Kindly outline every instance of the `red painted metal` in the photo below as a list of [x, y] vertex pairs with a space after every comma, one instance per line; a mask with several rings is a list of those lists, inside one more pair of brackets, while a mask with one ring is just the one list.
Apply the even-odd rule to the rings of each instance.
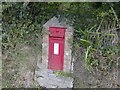
[[48, 64], [48, 69], [57, 70], [63, 70], [64, 58], [64, 49], [65, 35], [65, 29], [67, 28], [55, 27], [50, 27], [49, 29], [50, 33], [49, 38], [49, 49]]

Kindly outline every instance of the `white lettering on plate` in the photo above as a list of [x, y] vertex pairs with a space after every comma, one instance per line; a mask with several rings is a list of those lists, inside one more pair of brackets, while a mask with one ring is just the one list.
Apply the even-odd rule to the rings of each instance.
[[59, 53], [59, 43], [54, 43], [54, 54], [58, 55]]

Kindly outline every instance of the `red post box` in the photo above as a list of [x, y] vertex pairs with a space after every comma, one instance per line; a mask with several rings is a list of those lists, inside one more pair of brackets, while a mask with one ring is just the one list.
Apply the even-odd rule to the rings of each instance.
[[49, 27], [50, 34], [49, 35], [49, 48], [48, 52], [49, 50], [48, 59], [48, 69], [57, 70], [63, 70], [64, 58], [64, 49], [65, 35], [65, 29], [67, 28], [55, 27]]

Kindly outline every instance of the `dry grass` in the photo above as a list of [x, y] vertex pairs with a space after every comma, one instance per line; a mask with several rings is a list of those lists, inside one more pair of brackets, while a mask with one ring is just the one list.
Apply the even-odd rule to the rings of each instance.
[[[88, 71], [85, 67], [84, 64], [85, 66], [84, 60], [82, 60], [81, 56], [82, 58], [82, 56], [80, 51], [78, 49], [78, 53], [76, 58], [74, 59], [76, 59], [74, 63], [74, 88], [120, 88], [119, 77], [120, 79], [119, 74], [119, 69], [117, 65], [117, 64], [114, 66], [112, 66], [112, 69], [105, 67], [108, 65], [101, 65], [101, 64], [105, 63], [106, 59], [105, 61], [104, 58], [99, 59], [102, 61], [100, 64], [100, 68], [95, 68]], [[115, 58], [113, 59], [119, 61], [116, 63], [119, 63], [120, 59], [120, 58], [116, 56], [117, 57], [113, 57]]]
[[16, 52], [18, 52], [14, 58], [15, 59], [11, 59], [7, 57], [8, 58], [4, 58], [5, 57], [7, 56], [3, 55], [3, 66], [2, 64], [3, 68], [3, 70], [2, 77], [3, 75], [2, 82], [3, 83], [2, 86], [4, 88], [19, 88], [23, 87], [28, 88], [39, 88], [39, 84], [38, 86], [37, 82], [34, 81], [34, 76], [35, 62], [36, 62], [34, 54], [33, 49], [27, 46], [22, 46], [22, 48]]

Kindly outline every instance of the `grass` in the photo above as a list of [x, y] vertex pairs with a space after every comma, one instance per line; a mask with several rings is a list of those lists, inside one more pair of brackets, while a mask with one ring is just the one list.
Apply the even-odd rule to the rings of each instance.
[[[0, 90], [2, 88], [2, 54], [1, 54], [2, 53], [2, 48], [1, 47], [2, 45], [1, 45], [1, 42], [2, 42], [2, 36], [0, 32]], [[0, 10], [2, 10], [2, 5], [0, 4]], [[0, 25], [0, 28], [2, 30], [2, 25]], [[2, 16], [2, 13], [0, 13], [0, 16]], [[0, 31], [1, 32], [1, 31]]]
[[72, 73], [65, 72], [61, 71], [55, 71], [54, 73], [58, 76], [62, 76], [69, 77], [73, 77]]
[[[35, 64], [36, 60], [35, 62], [35, 56], [32, 54], [35, 54], [31, 51], [34, 50], [29, 47], [28, 47], [25, 49], [16, 51], [19, 53], [13, 58], [15, 59], [9, 60], [10, 59], [6, 60], [2, 60], [4, 61], [2, 67], [3, 65], [3, 73], [2, 84], [2, 88], [14, 88], [12, 87], [17, 88], [26, 87], [35, 88], [39, 88], [38, 83], [37, 85], [37, 81], [36, 83], [33, 78], [34, 78], [34, 74]], [[27, 87], [26, 85], [27, 83]]]
[[0, 90], [2, 87], [2, 58], [1, 51], [1, 47], [0, 49]]

